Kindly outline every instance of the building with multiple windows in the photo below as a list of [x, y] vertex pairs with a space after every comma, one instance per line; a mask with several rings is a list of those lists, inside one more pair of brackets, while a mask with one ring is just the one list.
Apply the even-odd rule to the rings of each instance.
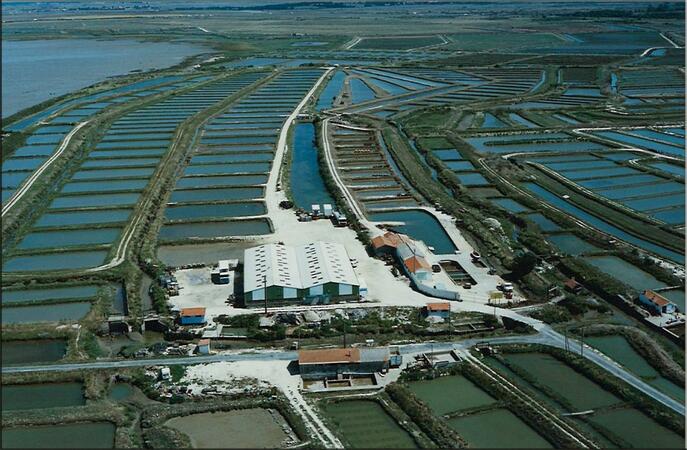
[[341, 301], [358, 300], [360, 295], [360, 284], [345, 248], [341, 244], [321, 241], [298, 246], [288, 246], [281, 244], [267, 244], [245, 250], [244, 255], [244, 301], [246, 306], [262, 307], [266, 304], [274, 306], [289, 303], [323, 304]]
[[448, 318], [450, 314], [450, 303], [427, 303], [425, 309], [425, 313], [426, 317], [435, 317], [439, 318], [444, 319]]
[[301, 376], [304, 380], [323, 379], [335, 379], [354, 376], [371, 375], [377, 372], [384, 372], [389, 369], [391, 356], [388, 348], [336, 348], [330, 349], [300, 350], [298, 364]]
[[676, 305], [661, 295], [651, 290], [645, 290], [639, 295], [639, 299], [642, 304], [654, 314], [658, 315], [675, 313], [677, 309]]

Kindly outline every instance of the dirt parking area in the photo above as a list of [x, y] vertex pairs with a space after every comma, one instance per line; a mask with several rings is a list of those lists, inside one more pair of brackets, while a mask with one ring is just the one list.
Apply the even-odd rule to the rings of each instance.
[[179, 284], [179, 295], [170, 297], [170, 303], [179, 308], [193, 307], [197, 307], [201, 306], [206, 308], [206, 317], [210, 322], [210, 318], [227, 312], [228, 306], [227, 301], [230, 295], [234, 293], [234, 273], [232, 273], [229, 284], [214, 284], [211, 280], [211, 267], [198, 268], [178, 270], [174, 273]]

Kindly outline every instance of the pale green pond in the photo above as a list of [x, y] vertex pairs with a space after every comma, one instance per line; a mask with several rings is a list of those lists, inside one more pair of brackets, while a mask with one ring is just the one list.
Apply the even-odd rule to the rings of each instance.
[[442, 415], [454, 411], [488, 405], [494, 403], [495, 399], [481, 389], [469, 380], [462, 376], [458, 375], [446, 376], [430, 380], [415, 381], [409, 384], [409, 388], [418, 398], [424, 402], [438, 415]]
[[458, 417], [448, 420], [449, 425], [459, 433], [468, 443], [470, 447], [479, 448], [554, 448], [550, 443], [529, 426], [507, 409], [497, 409], [462, 417]]

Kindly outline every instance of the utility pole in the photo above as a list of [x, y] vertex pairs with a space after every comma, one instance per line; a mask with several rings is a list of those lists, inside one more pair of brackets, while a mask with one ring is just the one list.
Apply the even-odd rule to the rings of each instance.
[[267, 289], [266, 274], [263, 274], [263, 279], [264, 299], [264, 311], [266, 316], [267, 314]]
[[347, 342], [346, 325], [346, 321], [347, 320], [343, 319], [343, 348], [347, 348]]
[[567, 352], [569, 351], [568, 344], [568, 330], [567, 326], [564, 330], [565, 344], [565, 351]]
[[449, 301], [448, 306], [448, 326], [449, 336], [451, 339], [452, 334], [451, 319], [451, 304]]
[[584, 346], [584, 327], [585, 326], [581, 327], [581, 331], [580, 348], [580, 355], [583, 356]]

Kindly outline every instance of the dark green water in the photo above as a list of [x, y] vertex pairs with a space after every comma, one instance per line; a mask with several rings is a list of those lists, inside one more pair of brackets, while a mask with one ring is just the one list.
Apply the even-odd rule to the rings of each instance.
[[46, 339], [44, 340], [3, 341], [1, 353], [2, 355], [2, 365], [29, 364], [56, 361], [62, 359], [66, 351], [66, 341], [58, 339]]
[[2, 304], [12, 303], [51, 300], [56, 299], [79, 298], [86, 298], [95, 296], [97, 292], [98, 287], [93, 285], [79, 286], [57, 287], [41, 289], [2, 290]]
[[554, 448], [551, 444], [533, 429], [507, 409], [495, 409], [486, 412], [447, 420], [449, 425], [465, 438], [472, 448]]
[[109, 422], [93, 422], [91, 423], [77, 423], [73, 424], [28, 427], [4, 428], [2, 434], [2, 448], [9, 448], [113, 448], [116, 426]]
[[639, 291], [646, 289], [653, 289], [666, 287], [666, 284], [658, 280], [648, 273], [617, 257], [613, 256], [596, 256], [583, 258], [586, 262], [596, 267], [602, 271], [619, 280]]
[[505, 359], [527, 371], [541, 383], [566, 401], [577, 411], [593, 409], [620, 403], [619, 399], [567, 365], [547, 354], [537, 353], [513, 353], [504, 355]]
[[2, 324], [11, 324], [41, 322], [77, 321], [84, 317], [91, 309], [91, 302], [69, 302], [67, 303], [56, 303], [41, 305], [6, 307], [2, 307]]
[[615, 435], [620, 437], [626, 444], [622, 447], [649, 448], [685, 448], [685, 441], [684, 437], [660, 425], [639, 411], [634, 409], [617, 409], [606, 412], [595, 414], [589, 418], [590, 421], [606, 429]]
[[21, 256], [17, 256], [7, 260], [3, 267], [3, 272], [40, 271], [74, 269], [92, 267], [102, 264], [109, 251], [101, 250], [95, 250], [93, 251], [74, 251]]
[[242, 202], [240, 203], [210, 204], [199, 205], [177, 206], [168, 207], [165, 213], [165, 218], [169, 220], [185, 220], [205, 218], [229, 218], [247, 216], [256, 216], [265, 214], [266, 210], [263, 202]]
[[494, 403], [495, 399], [464, 377], [459, 375], [446, 376], [430, 380], [417, 381], [409, 384], [410, 390], [430, 407], [436, 415], [440, 415], [464, 409], [488, 405]]
[[125, 400], [130, 397], [134, 393], [134, 389], [131, 385], [124, 383], [115, 383], [112, 387], [108, 395], [111, 400], [120, 401]]
[[570, 233], [562, 233], [564, 234], [559, 234], [547, 236], [546, 239], [556, 247], [563, 253], [577, 256], [578, 255], [599, 250], [597, 247], [585, 241]]
[[598, 349], [661, 391], [678, 400], [685, 401], [685, 393], [684, 388], [673, 383], [669, 380], [663, 377], [638, 353], [634, 349], [623, 336], [615, 335], [609, 336], [595, 336], [586, 338], [584, 342]]
[[64, 383], [25, 384], [19, 385], [2, 385], [2, 411], [39, 409], [56, 407], [79, 406], [85, 404], [85, 398], [83, 394], [83, 383], [79, 382], [68, 382]]

